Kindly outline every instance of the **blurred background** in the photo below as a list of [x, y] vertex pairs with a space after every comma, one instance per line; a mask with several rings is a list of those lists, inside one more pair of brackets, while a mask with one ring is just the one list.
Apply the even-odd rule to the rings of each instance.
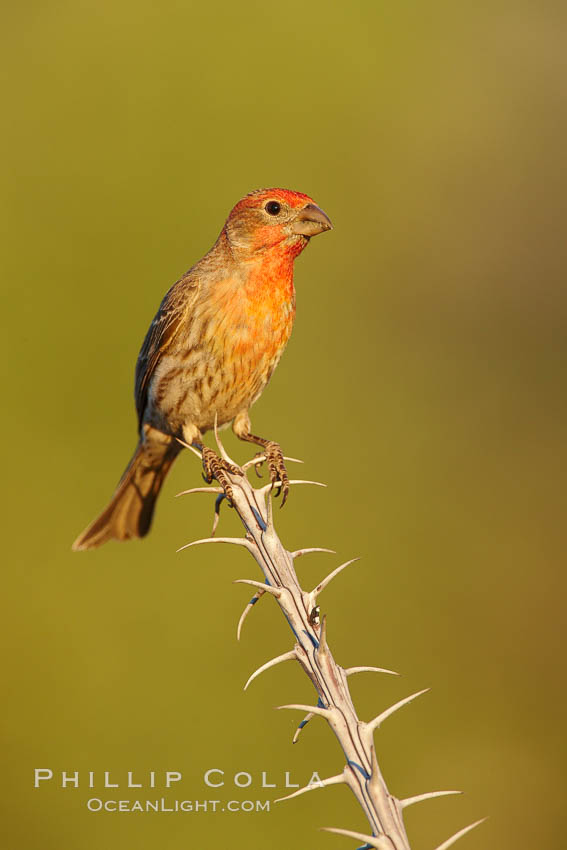
[[[133, 365], [148, 325], [166, 289], [212, 245], [232, 204], [253, 187], [284, 186], [311, 194], [335, 222], [334, 232], [314, 241], [296, 265], [297, 321], [288, 350], [253, 415], [254, 428], [306, 462], [300, 476], [325, 480], [329, 489], [296, 488], [276, 522], [286, 547], [329, 546], [339, 554], [306, 556], [297, 567], [307, 589], [344, 559], [363, 556], [320, 597], [334, 654], [342, 665], [373, 664], [400, 670], [401, 679], [363, 674], [351, 683], [359, 715], [366, 720], [405, 695], [430, 685], [432, 691], [388, 721], [376, 736], [379, 761], [391, 792], [401, 797], [441, 788], [463, 789], [467, 795], [412, 807], [405, 818], [413, 850], [427, 850], [470, 821], [489, 814], [489, 821], [457, 844], [462, 848], [565, 847], [565, 697], [564, 654], [566, 401], [565, 176], [566, 6], [553, 2], [338, 4], [78, 0], [11, 4], [2, 12], [2, 275], [4, 436], [3, 803], [4, 847], [31, 850], [213, 847], [349, 847], [352, 841], [316, 832], [324, 825], [367, 831], [366, 821], [348, 790], [335, 786], [274, 807], [270, 813], [96, 814], [87, 811], [86, 771], [111, 771], [121, 790], [94, 789], [96, 798], [267, 799], [282, 796], [285, 770], [300, 784], [341, 771], [343, 757], [327, 725], [314, 719], [295, 746], [290, 741], [301, 715], [272, 710], [277, 703], [312, 700], [311, 685], [292, 664], [267, 672], [244, 694], [241, 687], [256, 666], [291, 647], [289, 629], [269, 598], [255, 608], [236, 644], [236, 623], [251, 593], [231, 581], [260, 574], [244, 550], [205, 547], [176, 554], [178, 546], [209, 533], [213, 506], [204, 496], [174, 500], [176, 492], [200, 483], [200, 465], [188, 452], [179, 458], [161, 496], [152, 533], [145, 541], [73, 555], [70, 543], [108, 500], [136, 443]], [[185, 780], [171, 792], [127, 791], [126, 772], [181, 770]], [[226, 771], [225, 789], [206, 789], [202, 776], [209, 767]], [[62, 770], [83, 772], [80, 789], [56, 787]], [[227, 433], [227, 448], [242, 462], [254, 453]], [[35, 767], [53, 769], [57, 780], [33, 789]], [[251, 788], [235, 789], [230, 778], [240, 770], [254, 776]], [[236, 518], [224, 510], [220, 533], [238, 533]], [[262, 770], [277, 789], [260, 788]]]

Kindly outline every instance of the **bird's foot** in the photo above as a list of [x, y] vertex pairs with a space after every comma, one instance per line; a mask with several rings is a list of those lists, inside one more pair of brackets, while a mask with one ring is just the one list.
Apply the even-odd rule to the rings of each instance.
[[[289, 480], [284, 460], [282, 451], [278, 443], [268, 440], [262, 452], [258, 453], [257, 457], [263, 456], [268, 466], [268, 468], [273, 488], [277, 483], [278, 487], [276, 493], [276, 497], [282, 494], [282, 498], [281, 507], [286, 502], [290, 487]], [[257, 471], [259, 466], [256, 466]]]
[[233, 490], [227, 473], [243, 476], [243, 472], [240, 468], [226, 461], [220, 457], [210, 448], [203, 446], [202, 450], [203, 476], [207, 484], [211, 484], [215, 478], [223, 489], [230, 507], [232, 507], [232, 496]]

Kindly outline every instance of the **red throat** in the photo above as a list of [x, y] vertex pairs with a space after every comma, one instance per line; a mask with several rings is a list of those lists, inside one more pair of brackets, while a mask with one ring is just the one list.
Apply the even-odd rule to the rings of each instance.
[[273, 311], [277, 312], [282, 308], [295, 310], [295, 292], [293, 280], [295, 258], [306, 246], [293, 244], [279, 243], [260, 253], [256, 261], [252, 263], [246, 285], [247, 292], [253, 301], [264, 302], [270, 305]]

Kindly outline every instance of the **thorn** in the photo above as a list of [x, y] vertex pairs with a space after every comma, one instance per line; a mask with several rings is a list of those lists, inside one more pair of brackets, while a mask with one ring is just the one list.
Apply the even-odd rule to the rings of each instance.
[[200, 451], [198, 450], [193, 446], [187, 443], [181, 439], [177, 437], [176, 439], [178, 443], [179, 443], [184, 447], [188, 449], [194, 453], [198, 458], [202, 460], [202, 455]]
[[327, 615], [325, 614], [322, 619], [319, 640], [319, 646], [317, 650], [318, 656], [323, 656], [328, 654], [329, 650], [327, 642], [327, 629], [326, 625], [327, 619]]
[[381, 776], [377, 760], [375, 745], [373, 739], [371, 742], [371, 771], [369, 783], [370, 788], [375, 791], [379, 788]]
[[262, 597], [266, 590], [262, 589], [257, 591], [252, 598], [245, 608], [240, 618], [237, 628], [237, 640], [240, 640], [242, 626], [245, 619], [252, 609], [258, 600]]
[[358, 557], [350, 560], [344, 563], [335, 569], [312, 590], [312, 596], [317, 597], [340, 572], [348, 566], [361, 559]]
[[[321, 487], [327, 487], [327, 485], [323, 483], [315, 481], [309, 480], [289, 480], [289, 485], [309, 484]], [[261, 488], [260, 488], [259, 492], [264, 493], [282, 486], [282, 481], [275, 481]]]
[[253, 466], [255, 469], [256, 475], [259, 479], [263, 477], [262, 473], [259, 468], [259, 467], [268, 460], [266, 454], [259, 453], [255, 455], [250, 460], [244, 463], [242, 467], [243, 471], [245, 471], [249, 468]]
[[309, 791], [337, 784], [345, 783], [345, 778], [343, 773], [330, 777], [315, 783], [305, 786], [290, 794], [275, 800], [274, 802], [279, 802], [293, 798]]
[[235, 580], [232, 582], [236, 584], [239, 583], [246, 584], [252, 586], [269, 593], [277, 598], [281, 597], [282, 588], [273, 587], [264, 583], [259, 582], [254, 580], [240, 579], [241, 580]]
[[181, 547], [175, 551], [179, 552], [193, 546], [209, 543], [226, 543], [244, 546], [253, 554], [254, 548], [246, 538], [227, 538], [223, 537], [219, 538], [211, 537], [191, 542]]
[[345, 674], [348, 676], [355, 673], [364, 672], [376, 672], [399, 676], [400, 674], [394, 671], [385, 668], [370, 666], [356, 666], [354, 667], [350, 667], [345, 669]]
[[[262, 463], [266, 463], [266, 455], [259, 454], [255, 456], [241, 465], [243, 470], [250, 469], [251, 466], [258, 466]], [[286, 455], [282, 455], [283, 459], [288, 461], [290, 463], [305, 463], [305, 461], [301, 460], [297, 457], [287, 457]]]
[[219, 487], [197, 487], [182, 491], [176, 494], [176, 498], [181, 496], [186, 495], [198, 493], [221, 494], [225, 492]]
[[237, 466], [227, 453], [221, 440], [219, 434], [218, 427], [218, 418], [217, 413], [215, 413], [214, 430], [215, 439], [218, 447], [219, 453], [224, 460], [229, 463], [233, 465]]
[[430, 690], [430, 688], [426, 688], [407, 697], [399, 701], [384, 711], [370, 722], [366, 724], [366, 728], [369, 733], [373, 733], [375, 729], [379, 728], [383, 721], [385, 720], [401, 708], [423, 694]]
[[[266, 456], [258, 454], [249, 460], [244, 463], [241, 468], [245, 471], [253, 466], [258, 466], [266, 461]], [[263, 477], [258, 471], [258, 477]]]
[[244, 687], [245, 692], [251, 682], [264, 671], [282, 662], [290, 660], [297, 660], [297, 656], [295, 650], [292, 650], [272, 659], [257, 669], [249, 678]]
[[302, 704], [286, 704], [288, 705], [275, 706], [275, 710], [289, 709], [306, 711], [313, 715], [318, 715], [327, 718], [329, 717], [331, 713], [328, 709], [318, 706], [310, 706]]
[[420, 802], [439, 797], [462, 794], [462, 791], [453, 790], [429, 792], [406, 798], [399, 801], [401, 808], [404, 809], [409, 806]]
[[363, 841], [373, 848], [377, 848], [377, 850], [391, 850], [392, 844], [390, 840], [384, 836], [370, 836], [358, 832], [336, 828], [323, 827], [321, 830], [352, 838]]
[[296, 550], [290, 553], [293, 559], [298, 558], [305, 554], [318, 552], [325, 553], [336, 554], [336, 552], [330, 549], [317, 547], [312, 547]]
[[436, 850], [446, 850], [456, 842], [460, 838], [479, 825], [484, 822], [488, 818], [482, 818], [462, 829], [456, 833], [444, 842], [437, 847]]
[[297, 742], [298, 738], [301, 733], [303, 729], [312, 718], [314, 716], [312, 712], [309, 712], [304, 718], [298, 726], [291, 743], [295, 744]]
[[273, 525], [273, 505], [271, 495], [269, 492], [266, 498], [266, 524], [268, 528]]
[[[248, 461], [243, 464], [241, 468], [242, 468], [243, 472], [252, 466], [258, 466], [266, 461], [266, 454], [258, 454]], [[296, 458], [291, 457], [283, 456], [283, 461], [293, 462], [302, 464], [305, 462]]]

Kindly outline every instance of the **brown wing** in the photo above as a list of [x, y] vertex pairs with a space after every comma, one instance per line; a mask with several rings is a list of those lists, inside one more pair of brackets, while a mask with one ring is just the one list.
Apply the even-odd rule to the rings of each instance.
[[178, 281], [169, 291], [164, 298], [149, 328], [141, 348], [136, 365], [135, 380], [135, 398], [140, 428], [146, 407], [150, 382], [162, 354], [168, 351], [180, 328], [189, 316], [199, 288], [198, 282], [186, 276]]

